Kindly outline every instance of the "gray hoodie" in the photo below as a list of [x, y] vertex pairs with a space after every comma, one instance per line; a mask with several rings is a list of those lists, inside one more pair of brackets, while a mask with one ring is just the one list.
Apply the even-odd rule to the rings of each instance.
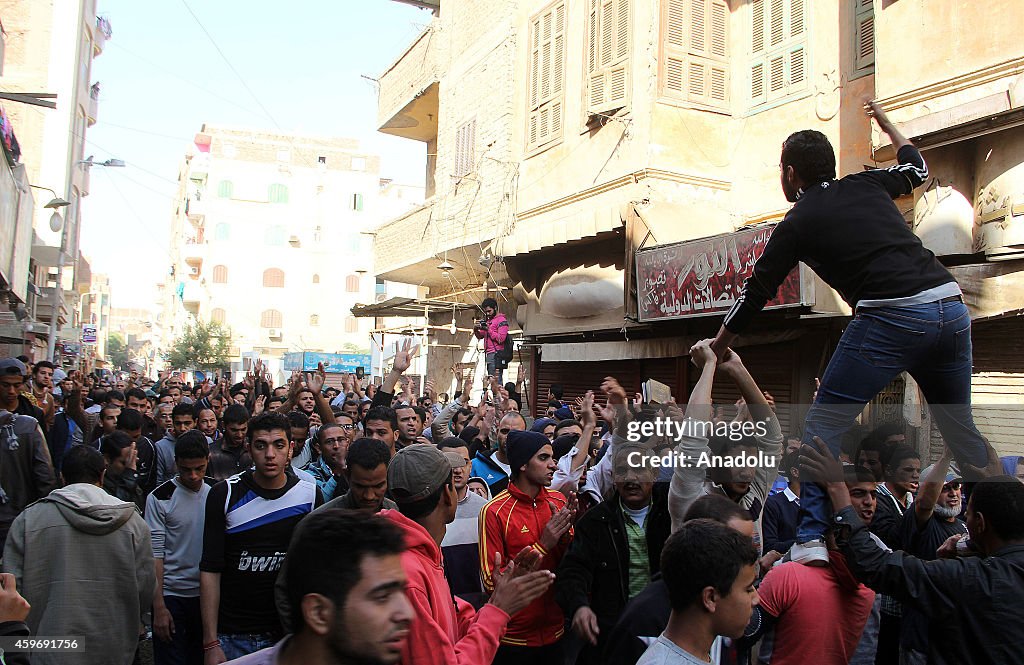
[[[91, 484], [77, 483], [52, 491], [49, 495], [26, 508], [11, 525], [3, 560], [3, 570], [16, 576], [18, 589], [32, 606], [27, 621], [33, 635], [76, 636], [85, 640], [86, 652], [74, 654], [74, 662], [86, 665], [127, 665], [132, 662], [142, 620], [151, 606], [155, 584], [155, 576], [149, 529], [132, 503], [122, 501]], [[33, 665], [68, 663], [68, 655], [57, 653], [33, 654]]]

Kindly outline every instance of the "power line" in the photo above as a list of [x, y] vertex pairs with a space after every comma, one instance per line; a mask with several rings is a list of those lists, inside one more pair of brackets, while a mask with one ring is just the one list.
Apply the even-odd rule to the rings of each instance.
[[206, 36], [227, 65], [266, 116], [274, 125], [280, 131], [284, 131], [274, 118], [262, 103], [258, 96], [253, 92], [244, 79], [230, 61], [194, 12], [188, 4], [186, 0], [180, 0], [186, 9]]
[[104, 121], [102, 126], [116, 128], [167, 139], [179, 142], [188, 143], [190, 139], [179, 136], [176, 136], [154, 132], [138, 128], [115, 124], [108, 121]]

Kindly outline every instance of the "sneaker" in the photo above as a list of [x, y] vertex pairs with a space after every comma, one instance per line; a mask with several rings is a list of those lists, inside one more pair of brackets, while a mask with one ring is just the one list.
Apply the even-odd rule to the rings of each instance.
[[791, 548], [788, 555], [789, 560], [811, 566], [823, 567], [829, 565], [829, 557], [827, 548], [825, 542], [819, 538], [802, 543], [795, 543]]

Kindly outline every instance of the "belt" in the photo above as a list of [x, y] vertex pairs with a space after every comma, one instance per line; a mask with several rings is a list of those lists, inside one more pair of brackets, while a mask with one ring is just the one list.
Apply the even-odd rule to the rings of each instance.
[[[955, 302], [959, 302], [963, 303], [964, 301], [962, 294], [951, 296], [932, 302], [936, 302], [940, 304], [945, 303]], [[862, 308], [857, 306], [854, 310], [855, 316]]]

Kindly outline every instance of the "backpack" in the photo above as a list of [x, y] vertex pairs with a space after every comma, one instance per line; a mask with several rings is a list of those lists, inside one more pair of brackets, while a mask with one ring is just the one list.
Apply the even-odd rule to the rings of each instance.
[[495, 359], [506, 364], [512, 360], [514, 353], [514, 342], [511, 336], [508, 332], [506, 322], [506, 336], [502, 348], [496, 352]]

